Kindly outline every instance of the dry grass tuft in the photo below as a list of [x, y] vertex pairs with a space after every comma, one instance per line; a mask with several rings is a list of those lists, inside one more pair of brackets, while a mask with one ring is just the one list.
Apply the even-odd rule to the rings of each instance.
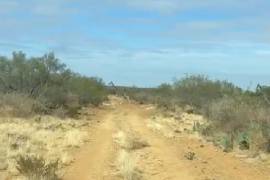
[[71, 154], [74, 149], [81, 146], [88, 140], [88, 136], [86, 122], [85, 120], [76, 120], [70, 119], [62, 120], [54, 117], [48, 116], [43, 116], [30, 119], [14, 118], [4, 118], [0, 119], [0, 132], [1, 130], [0, 139], [0, 159], [6, 160], [0, 163], [8, 164], [6, 170], [12, 176], [19, 175], [18, 169], [16, 168], [17, 164], [16, 160], [20, 157], [32, 156], [36, 156], [43, 157], [46, 162], [53, 162], [59, 159], [59, 167], [60, 169], [65, 166], [70, 164], [73, 160]]
[[141, 172], [136, 166], [136, 155], [135, 157], [132, 153], [125, 151], [127, 150], [123, 150], [119, 153], [118, 162], [119, 172], [123, 178], [125, 180], [141, 180], [142, 178]]
[[188, 152], [183, 156], [187, 159], [190, 160], [194, 160], [196, 158], [196, 154], [193, 152]]
[[122, 131], [120, 131], [115, 137], [117, 143], [124, 149], [130, 151], [132, 151], [144, 148], [149, 146], [149, 143], [143, 140], [137, 136], [133, 133], [131, 133], [131, 132], [127, 134]]
[[37, 100], [35, 100], [24, 94], [17, 93], [13, 93], [5, 94], [0, 93], [0, 112], [2, 117], [28, 117], [32, 116], [36, 113], [38, 112], [45, 111], [45, 107]]
[[142, 178], [142, 172], [138, 169], [137, 164], [137, 157], [136, 150], [137, 150], [141, 149], [150, 145], [147, 142], [140, 139], [137, 134], [133, 133], [131, 132], [133, 131], [128, 131], [128, 133], [126, 133], [122, 131], [120, 131], [114, 136], [115, 140], [119, 145], [122, 148], [119, 154], [117, 162], [117, 166], [119, 167], [119, 173], [124, 180], [141, 180]]
[[20, 156], [17, 161], [17, 170], [28, 179], [31, 180], [58, 180], [60, 179], [57, 174], [58, 166], [58, 161], [47, 163], [46, 162], [43, 158], [32, 156]]

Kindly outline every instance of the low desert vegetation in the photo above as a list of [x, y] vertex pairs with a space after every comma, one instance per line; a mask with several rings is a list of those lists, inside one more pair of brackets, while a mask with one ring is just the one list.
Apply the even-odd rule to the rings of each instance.
[[0, 111], [7, 115], [7, 111], [11, 115], [24, 117], [25, 116], [35, 114], [58, 114], [64, 116], [75, 116], [80, 107], [90, 104], [97, 106], [105, 100], [107, 96], [107, 92], [102, 80], [98, 78], [85, 77], [75, 73], [69, 69], [55, 57], [53, 53], [46, 54], [41, 57], [35, 57], [27, 58], [25, 54], [21, 52], [14, 52], [11, 58], [5, 57], [0, 57], [0, 92], [1, 96], [0, 101]]
[[86, 77], [73, 72], [69, 69], [55, 57], [53, 53], [46, 54], [41, 57], [32, 57], [28, 58], [23, 52], [14, 52], [11, 57], [0, 57], [0, 111], [1, 115], [0, 120], [0, 174], [3, 170], [13, 179], [24, 177], [31, 180], [56, 180], [64, 167], [70, 164], [73, 160], [71, 155], [74, 150], [88, 141], [88, 134], [86, 130], [89, 122], [80, 115], [83, 111], [83, 107], [90, 106], [94, 107], [100, 105], [107, 97], [108, 92], [102, 80], [98, 78]]
[[[270, 87], [258, 85], [255, 91], [244, 90], [227, 81], [212, 80], [202, 75], [187, 76], [170, 84], [162, 84], [156, 88], [118, 87], [114, 86], [107, 87], [100, 78], [86, 77], [73, 72], [57, 59], [52, 52], [41, 57], [34, 57], [28, 58], [23, 52], [14, 52], [11, 57], [0, 57], [0, 111], [1, 115], [0, 122], [0, 171], [6, 171], [13, 177], [35, 179], [54, 180], [61, 176], [61, 169], [70, 164], [73, 160], [70, 154], [76, 149], [88, 141], [88, 134], [86, 129], [88, 122], [82, 119], [75, 120], [74, 117], [78, 117], [80, 110], [85, 106], [98, 106], [107, 99], [108, 94], [114, 94], [125, 97], [129, 100], [134, 100], [142, 104], [156, 104], [161, 111], [179, 121], [185, 119], [181, 116], [171, 116], [172, 113], [179, 114], [179, 109], [187, 114], [200, 114], [209, 122], [200, 124], [199, 121], [193, 124], [193, 130], [208, 138], [228, 152], [237, 149], [258, 152], [262, 151], [270, 153]], [[119, 157], [120, 174], [126, 179], [141, 179], [141, 173], [136, 166], [135, 152], [150, 145], [133, 133], [125, 133], [121, 132], [117, 135], [116, 140], [122, 150]], [[196, 154], [188, 154], [187, 159], [193, 160]], [[153, 128], [160, 129], [159, 124], [153, 124]], [[174, 129], [176, 133], [186, 130]]]
[[256, 91], [244, 90], [227, 81], [212, 80], [203, 75], [192, 75], [176, 81], [171, 84], [163, 84], [156, 88], [142, 89], [144, 88], [119, 88], [117, 93], [121, 95], [127, 95], [141, 104], [148, 103], [156, 104], [161, 110], [174, 112], [181, 109], [189, 113], [195, 113], [203, 115], [209, 122], [205, 125], [196, 124], [193, 129], [200, 132], [204, 136], [212, 137], [213, 141], [223, 147], [225, 151], [230, 151], [236, 148], [253, 151], [255, 152], [262, 151], [270, 152], [270, 120], [269, 116], [270, 110], [270, 87], [257, 85]]
[[137, 133], [136, 133], [131, 130], [127, 130], [129, 131], [119, 131], [114, 137], [115, 140], [121, 149], [119, 153], [117, 161], [117, 165], [119, 172], [118, 172], [121, 177], [125, 180], [139, 180], [143, 179], [142, 175], [142, 171], [138, 168], [137, 162], [138, 156], [136, 153], [136, 151], [144, 148], [149, 146], [148, 142], [145, 141], [140, 138]]
[[[21, 179], [22, 175], [28, 178], [35, 177], [44, 175], [43, 180], [54, 180], [54, 178], [45, 178], [56, 173], [60, 178], [62, 174], [61, 170], [65, 167], [73, 162], [72, 152], [78, 148], [85, 144], [89, 140], [88, 129], [88, 123], [87, 119], [80, 119], [76, 120], [68, 118], [64, 120], [56, 117], [47, 116], [37, 117], [30, 118], [0, 118], [0, 145], [0, 172], [4, 170], [14, 179]], [[39, 180], [43, 178], [37, 178], [34, 180]], [[55, 162], [57, 162], [57, 168], [55, 163]]]
[[60, 180], [60, 179], [57, 174], [58, 166], [58, 161], [47, 163], [46, 162], [44, 159], [40, 158], [41, 157], [20, 156], [17, 161], [17, 170], [29, 180]]
[[142, 176], [142, 172], [138, 169], [137, 164], [137, 156], [132, 153], [125, 150], [121, 150], [118, 157], [118, 165], [120, 176], [125, 180], [139, 180], [143, 179]]
[[142, 149], [149, 146], [148, 142], [145, 141], [138, 137], [138, 135], [137, 135], [131, 131], [130, 131], [127, 133], [120, 131], [115, 137], [116, 142], [120, 145], [120, 147], [126, 150], [127, 151], [134, 151], [140, 149]]

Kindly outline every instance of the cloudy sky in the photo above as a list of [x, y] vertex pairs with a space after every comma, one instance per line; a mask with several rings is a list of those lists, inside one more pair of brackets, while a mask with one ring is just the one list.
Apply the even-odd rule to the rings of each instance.
[[0, 55], [10, 55], [12, 51], [22, 50], [30, 56], [40, 55], [52, 51], [72, 69], [86, 75], [102, 77], [106, 82], [113, 81], [117, 84], [123, 85], [154, 86], [162, 82], [169, 82], [174, 78], [179, 78], [187, 74], [205, 74], [215, 79], [226, 79], [246, 88], [261, 83], [270, 85], [270, 0], [264, 0], [44, 0], [40, 1], [34, 0], [0, 0]]

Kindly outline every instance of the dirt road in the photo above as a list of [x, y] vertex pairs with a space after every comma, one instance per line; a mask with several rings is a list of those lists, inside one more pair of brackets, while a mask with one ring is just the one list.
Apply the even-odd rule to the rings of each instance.
[[118, 180], [122, 179], [129, 180], [137, 180], [141, 179], [150, 180], [234, 180], [265, 180], [270, 179], [270, 174], [267, 168], [260, 165], [247, 163], [231, 154], [226, 153], [210, 144], [201, 141], [195, 138], [188, 137], [188, 135], [180, 137], [166, 137], [159, 133], [154, 131], [148, 127], [151, 111], [144, 107], [126, 102], [115, 101], [113, 104], [107, 106], [104, 110], [100, 111], [99, 122], [95, 127], [90, 130], [91, 134], [91, 142], [80, 150], [77, 154], [74, 163], [67, 170], [64, 180]]

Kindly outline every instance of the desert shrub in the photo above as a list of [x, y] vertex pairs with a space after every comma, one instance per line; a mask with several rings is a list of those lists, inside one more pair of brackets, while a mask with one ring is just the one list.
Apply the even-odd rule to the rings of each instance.
[[207, 136], [213, 136], [215, 129], [216, 128], [212, 126], [214, 125], [205, 124], [207, 125], [201, 125], [199, 129], [198, 130], [202, 135]]
[[181, 104], [187, 104], [192, 106], [198, 109], [198, 110], [202, 109], [206, 107], [212, 102], [216, 100], [225, 96], [234, 96], [241, 93], [241, 90], [232, 84], [228, 82], [224, 81], [214, 81], [209, 79], [205, 76], [199, 75], [191, 75], [193, 76], [188, 76], [180, 80], [176, 81], [173, 85], [175, 93], [175, 97], [178, 97]]
[[42, 57], [38, 58], [26, 58], [25, 54], [21, 52], [14, 52], [12, 58], [10, 59], [3, 57], [0, 58], [0, 69], [1, 89], [3, 93], [10, 92], [18, 92], [31, 95], [37, 97], [43, 89], [44, 90], [49, 85], [59, 83], [60, 87], [63, 82], [60, 81], [64, 78], [68, 71], [64, 64], [60, 63], [58, 59], [51, 53], [47, 54]]
[[[53, 109], [51, 113], [51, 115], [57, 117], [61, 119], [65, 119], [69, 113], [68, 112], [65, 108], [61, 107], [59, 107], [54, 109]], [[75, 117], [77, 115], [77, 111], [75, 115], [74, 114], [71, 116]]]
[[212, 103], [209, 108], [209, 118], [215, 125], [215, 126], [228, 133], [235, 133], [244, 129], [246, 129], [249, 124], [251, 120], [251, 119], [250, 115], [252, 111], [251, 107], [247, 106], [247, 105], [242, 103], [235, 99], [233, 98], [225, 97], [213, 103]]
[[266, 151], [269, 152], [270, 152], [270, 115], [269, 117], [270, 111], [270, 107], [260, 107], [258, 108], [253, 110], [255, 115], [255, 119], [256, 123], [252, 126], [254, 132], [252, 132], [252, 142], [256, 144], [259, 147], [255, 147]]
[[80, 105], [81, 104], [88, 104], [90, 103], [94, 105], [98, 105], [104, 101], [107, 97], [108, 92], [106, 89], [104, 84], [102, 80], [98, 78], [91, 78], [85, 77], [78, 75], [74, 75], [73, 77], [69, 79], [69, 84], [68, 82], [69, 88], [74, 94], [78, 95]]
[[173, 88], [170, 84], [161, 84], [159, 87], [155, 88], [148, 88], [128, 87], [118, 87], [114, 89], [115, 94], [122, 96], [127, 96], [131, 99], [135, 100], [141, 104], [155, 104], [160, 108], [167, 110], [173, 110], [176, 104], [176, 100], [177, 100], [173, 93], [174, 93]]
[[19, 157], [17, 160], [17, 170], [23, 175], [30, 180], [58, 180], [60, 179], [57, 174], [58, 166], [58, 161], [47, 163], [46, 162], [43, 158], [40, 158], [32, 156], [19, 156]]
[[222, 138], [221, 144], [223, 147], [224, 152], [231, 152], [233, 150], [234, 146], [234, 135], [232, 134], [228, 134]]
[[[21, 102], [20, 101], [16, 102], [11, 99], [10, 102], [14, 109], [22, 109], [22, 114], [28, 114], [32, 112], [32, 104], [37, 102], [44, 107], [43, 111], [46, 113], [52, 113], [56, 109], [61, 107], [66, 109], [68, 114], [76, 114], [76, 111], [82, 106], [89, 104], [98, 105], [105, 100], [108, 93], [102, 80], [97, 78], [84, 77], [78, 74], [74, 73], [66, 67], [66, 65], [62, 63], [55, 57], [53, 53], [46, 54], [41, 57], [37, 57], [27, 58], [25, 54], [21, 52], [14, 52], [12, 58], [0, 57], [0, 93], [4, 94], [5, 97], [12, 97], [8, 94], [16, 94], [22, 96], [20, 99], [28, 99]], [[40, 106], [34, 105], [35, 108]], [[34, 112], [38, 111], [36, 108]]]
[[268, 105], [269, 107], [270, 103], [270, 88], [269, 86], [265, 86], [257, 85], [256, 91], [256, 95], [262, 98], [260, 99], [263, 99], [264, 103]]
[[172, 84], [162, 84], [156, 88], [126, 88], [127, 93], [131, 98], [143, 103], [154, 103], [161, 107], [169, 110], [173, 110], [177, 106], [181, 106], [185, 107], [187, 105], [193, 107], [196, 112], [202, 113], [212, 102], [221, 98], [227, 96], [233, 97], [242, 94], [241, 89], [226, 81], [216, 81], [208, 79], [206, 76], [198, 75], [193, 75], [191, 76], [186, 76], [186, 77], [176, 81]]
[[216, 132], [223, 132], [229, 137], [230, 137], [227, 144], [233, 145], [234, 144], [238, 144], [241, 149], [249, 149], [252, 147], [253, 150], [264, 150], [268, 151], [270, 146], [270, 120], [269, 115], [270, 111], [269, 107], [264, 106], [260, 103], [256, 104], [255, 102], [260, 102], [255, 99], [251, 98], [247, 98], [246, 96], [241, 96], [237, 98], [225, 97], [220, 99], [214, 102], [209, 106], [208, 117], [214, 127]]
[[6, 94], [0, 94], [0, 110], [2, 115], [7, 114], [5, 115], [10, 115], [20, 117], [25, 117], [30, 116], [36, 113], [41, 113], [46, 112], [46, 107], [37, 99], [30, 98], [30, 97], [24, 94], [16, 93], [8, 93]]
[[212, 103], [209, 107], [208, 117], [212, 122], [217, 131], [220, 131], [226, 133], [226, 137], [223, 144], [225, 151], [229, 151], [233, 149], [234, 142], [236, 141], [236, 138], [238, 134], [245, 131], [250, 126], [251, 116], [250, 118], [251, 108], [237, 100], [233, 98], [225, 97]]
[[226, 81], [211, 80], [205, 76], [199, 75], [191, 75], [176, 81], [172, 84], [163, 84], [155, 88], [138, 88], [134, 87], [126, 88], [122, 88], [121, 91], [125, 90], [125, 93], [133, 99], [143, 103], [152, 103], [157, 104], [158, 107], [167, 110], [174, 111], [179, 106], [184, 110], [189, 107], [186, 112], [191, 113], [200, 113], [206, 117], [209, 121], [209, 124], [198, 126], [195, 123], [193, 129], [206, 136], [219, 136], [223, 134], [221, 143], [225, 150], [228, 151], [232, 150], [235, 144], [239, 146], [242, 149], [265, 150], [270, 153], [270, 87], [258, 85], [256, 91], [244, 90]]
[[189, 152], [185, 153], [184, 157], [188, 160], [192, 160], [196, 159], [196, 155], [195, 152]]
[[242, 132], [244, 133], [240, 133], [238, 136], [237, 143], [239, 145], [239, 149], [242, 150], [248, 150], [250, 149], [250, 145], [251, 141], [250, 140], [250, 135], [246, 132]]
[[177, 98], [176, 98], [174, 90], [172, 85], [168, 84], [162, 84], [155, 90], [156, 96], [155, 103], [158, 104], [159, 107], [164, 108], [167, 110], [171, 110], [174, 111], [175, 109], [175, 105], [178, 104]]
[[148, 103], [155, 104], [159, 97], [157, 96], [156, 89], [154, 88], [147, 88], [129, 87], [109, 87], [109, 88], [112, 93], [122, 97], [134, 100], [139, 103], [142, 104], [150, 104]]
[[149, 100], [149, 96], [146, 94], [148, 93], [141, 92], [134, 94], [132, 94], [134, 95], [130, 97], [135, 100], [141, 104], [146, 104], [152, 102], [153, 102], [150, 98]]

